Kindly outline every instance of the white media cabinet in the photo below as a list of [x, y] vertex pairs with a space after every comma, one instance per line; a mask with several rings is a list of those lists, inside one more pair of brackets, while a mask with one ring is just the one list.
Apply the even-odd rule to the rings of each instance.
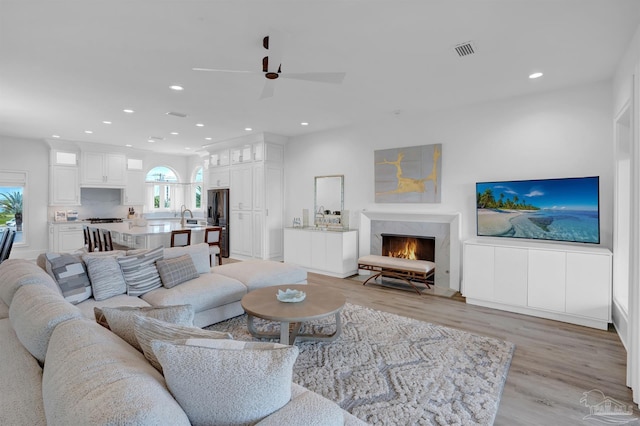
[[551, 319], [606, 330], [611, 320], [612, 254], [610, 250], [599, 246], [584, 246], [488, 238], [465, 240], [463, 258], [463, 293], [467, 303], [508, 311]]

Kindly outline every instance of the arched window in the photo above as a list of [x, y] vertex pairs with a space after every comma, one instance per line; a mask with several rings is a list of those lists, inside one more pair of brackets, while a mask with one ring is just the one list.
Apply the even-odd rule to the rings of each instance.
[[202, 209], [202, 201], [203, 179], [203, 167], [198, 167], [195, 171], [192, 180], [192, 192], [194, 196], [192, 202], [193, 207], [196, 209]]
[[150, 211], [175, 210], [176, 201], [175, 199], [176, 187], [178, 180], [176, 173], [171, 168], [164, 166], [158, 166], [153, 168], [147, 173], [145, 181], [147, 182], [149, 198], [147, 205]]

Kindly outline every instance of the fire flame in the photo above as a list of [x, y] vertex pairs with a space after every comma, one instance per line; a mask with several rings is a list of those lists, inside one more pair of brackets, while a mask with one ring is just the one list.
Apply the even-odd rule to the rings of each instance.
[[408, 259], [417, 260], [416, 252], [417, 246], [417, 241], [414, 239], [406, 239], [404, 246], [395, 251], [389, 250], [388, 256], [392, 257]]

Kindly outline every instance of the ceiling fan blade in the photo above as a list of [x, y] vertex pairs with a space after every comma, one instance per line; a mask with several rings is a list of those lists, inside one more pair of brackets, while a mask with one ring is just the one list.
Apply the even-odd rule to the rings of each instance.
[[221, 69], [201, 68], [192, 68], [193, 71], [217, 72], [236, 73], [248, 73], [253, 74], [258, 73], [254, 71], [242, 70], [231, 70]]
[[263, 99], [271, 97], [274, 95], [275, 84], [275, 80], [269, 80], [268, 78], [265, 82], [261, 95], [259, 99]]
[[283, 73], [278, 77], [293, 79], [324, 83], [337, 84], [341, 84], [347, 74], [343, 72], [308, 72], [306, 73]]

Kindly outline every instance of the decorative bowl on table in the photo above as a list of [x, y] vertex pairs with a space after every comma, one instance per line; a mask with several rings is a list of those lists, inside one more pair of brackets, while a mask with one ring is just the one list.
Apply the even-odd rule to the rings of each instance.
[[282, 302], [286, 302], [290, 303], [295, 302], [300, 302], [304, 300], [306, 296], [305, 292], [299, 290], [289, 289], [283, 290], [278, 290], [277, 299]]

